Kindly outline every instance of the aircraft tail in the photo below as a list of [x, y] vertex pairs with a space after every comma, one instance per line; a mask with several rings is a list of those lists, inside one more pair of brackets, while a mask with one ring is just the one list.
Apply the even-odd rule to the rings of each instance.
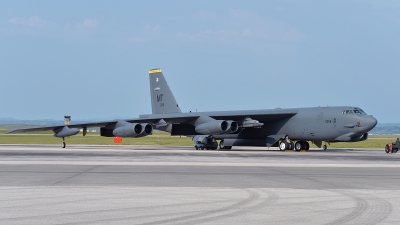
[[156, 69], [149, 70], [150, 86], [151, 97], [152, 109], [152, 114], [161, 114], [178, 113], [182, 113], [175, 98], [160, 68]]

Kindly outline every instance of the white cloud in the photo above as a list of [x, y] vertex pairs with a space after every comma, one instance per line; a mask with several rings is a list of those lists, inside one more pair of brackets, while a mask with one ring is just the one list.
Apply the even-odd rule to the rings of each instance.
[[209, 12], [203, 11], [196, 12], [193, 16], [195, 20], [199, 20], [203, 23], [209, 23], [209, 27], [195, 34], [185, 34], [179, 33], [179, 37], [188, 37], [200, 39], [213, 39], [221, 41], [239, 41], [245, 39], [250, 41], [254, 41], [258, 40], [263, 41], [276, 41], [293, 42], [300, 41], [306, 36], [295, 27], [291, 27], [278, 21], [266, 18], [256, 13], [250, 11], [234, 9], [230, 9], [228, 14], [213, 14]]
[[236, 43], [244, 41], [246, 43], [266, 43], [270, 41], [295, 42], [303, 40], [306, 36], [299, 29], [287, 25], [281, 22], [267, 18], [265, 15], [261, 15], [250, 11], [232, 9], [225, 13], [218, 14], [202, 10], [194, 13], [191, 18], [193, 24], [198, 24], [202, 26], [195, 29], [186, 29], [175, 26], [171, 29], [167, 29], [168, 25], [158, 24], [144, 25], [137, 32], [126, 39], [132, 42], [142, 42], [153, 41], [160, 38], [170, 41], [176, 41], [181, 43], [186, 42], [204, 42], [214, 41], [228, 43]]
[[251, 28], [246, 28], [242, 31], [241, 35], [242, 33], [242, 36], [252, 36], [253, 33]]
[[83, 23], [83, 27], [88, 28], [97, 28], [98, 26], [98, 22], [97, 20], [85, 19]]
[[305, 35], [297, 30], [298, 29], [293, 28], [289, 30], [288, 30], [284, 36], [283, 35], [283, 40], [290, 41], [297, 41], [302, 39], [306, 36]]
[[27, 19], [26, 18], [16, 17], [12, 18], [8, 20], [8, 23], [19, 25], [29, 26], [34, 27], [44, 27], [54, 25], [56, 24], [40, 18], [40, 17], [36, 15]]
[[157, 24], [157, 25], [154, 26], [148, 25], [145, 26], [145, 32], [156, 33], [161, 31], [161, 26]]
[[[148, 41], [149, 41], [162, 37], [169, 37], [170, 35], [162, 33], [162, 29], [161, 25], [157, 24], [158, 25], [145, 25], [135, 34], [125, 39], [133, 43], [142, 43]], [[175, 36], [180, 37], [181, 34], [178, 34]], [[184, 38], [187, 38], [186, 34]]]
[[99, 22], [95, 19], [91, 19], [87, 18], [75, 23], [68, 22], [63, 25], [47, 20], [43, 19], [37, 15], [28, 18], [18, 17], [14, 17], [7, 20], [7, 23], [10, 25], [7, 32], [12, 33], [17, 33], [26, 35], [37, 36], [57, 36], [62, 37], [79, 36], [91, 34], [99, 28]]
[[81, 29], [96, 29], [98, 27], [99, 23], [97, 20], [91, 19], [86, 19], [82, 22], [77, 24], [76, 27], [80, 28]]

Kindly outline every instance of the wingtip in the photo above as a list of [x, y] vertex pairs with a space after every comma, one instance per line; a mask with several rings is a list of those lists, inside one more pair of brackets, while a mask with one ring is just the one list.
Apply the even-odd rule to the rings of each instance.
[[10, 134], [17, 133], [19, 129], [12, 129], [14, 130], [10, 130], [4, 134]]

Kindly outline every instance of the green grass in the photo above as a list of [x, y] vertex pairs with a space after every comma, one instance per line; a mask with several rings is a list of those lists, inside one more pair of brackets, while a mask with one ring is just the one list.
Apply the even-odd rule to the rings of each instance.
[[[389, 136], [372, 136], [374, 137], [369, 137], [368, 140], [364, 141], [356, 142], [342, 142], [327, 144], [328, 148], [351, 148], [349, 149], [356, 148], [365, 148], [380, 149], [384, 149], [386, 144], [389, 142], [391, 142], [395, 141], [397, 137]], [[311, 147], [316, 147], [315, 145], [311, 144]]]
[[[171, 137], [169, 133], [161, 132], [155, 132], [154, 134], [149, 136], [138, 138], [122, 138], [122, 145], [160, 145], [183, 146], [192, 146], [193, 142], [191, 138], [185, 137]], [[14, 134], [5, 135], [6, 131], [2, 130], [0, 133], [0, 144], [61, 144], [61, 138], [56, 138], [52, 136], [54, 132], [38, 132], [29, 134], [25, 133], [13, 135]], [[68, 145], [114, 145], [114, 137], [101, 137], [99, 133], [88, 132], [87, 136], [83, 136], [80, 134], [73, 136], [64, 138]]]
[[[169, 133], [163, 132], [154, 132], [153, 135], [139, 138], [122, 138], [122, 145], [152, 145], [187, 146], [193, 146], [193, 142], [191, 138], [185, 137], [171, 137]], [[0, 130], [0, 144], [61, 144], [61, 139], [53, 137], [53, 132], [49, 131], [27, 133], [23, 133], [15, 135], [5, 135], [6, 130]], [[367, 141], [349, 143], [347, 142], [331, 143], [327, 148], [365, 148], [384, 149], [385, 145], [389, 142], [395, 141], [397, 137], [391, 136], [370, 136]], [[98, 132], [88, 132], [84, 138], [81, 133], [75, 136], [69, 137], [66, 138], [67, 145], [114, 145], [114, 141], [113, 137], [101, 137]], [[316, 148], [316, 146], [310, 143], [310, 148]]]

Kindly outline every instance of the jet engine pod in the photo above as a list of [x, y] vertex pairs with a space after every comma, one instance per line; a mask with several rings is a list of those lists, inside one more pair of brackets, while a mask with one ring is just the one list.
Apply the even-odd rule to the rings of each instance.
[[75, 135], [79, 133], [79, 129], [77, 128], [69, 128], [68, 126], [64, 126], [62, 129], [54, 130], [54, 136], [57, 137], [66, 137]]
[[139, 124], [142, 126], [142, 130], [141, 134], [140, 134], [136, 137], [141, 137], [146, 136], [152, 134], [153, 130], [153, 128], [151, 124]]
[[231, 126], [227, 121], [221, 120], [215, 120], [210, 122], [201, 124], [196, 126], [195, 129], [196, 132], [202, 134], [206, 134], [211, 135], [224, 133], [228, 131], [231, 127]]
[[125, 125], [118, 127], [112, 131], [114, 136], [125, 137], [140, 137], [145, 136], [151, 134], [153, 129], [151, 125], [149, 124], [148, 124], [126, 123]]
[[237, 122], [233, 121], [225, 121], [228, 123], [228, 127], [229, 127], [227, 131], [223, 133], [233, 133], [237, 131], [239, 127]]

